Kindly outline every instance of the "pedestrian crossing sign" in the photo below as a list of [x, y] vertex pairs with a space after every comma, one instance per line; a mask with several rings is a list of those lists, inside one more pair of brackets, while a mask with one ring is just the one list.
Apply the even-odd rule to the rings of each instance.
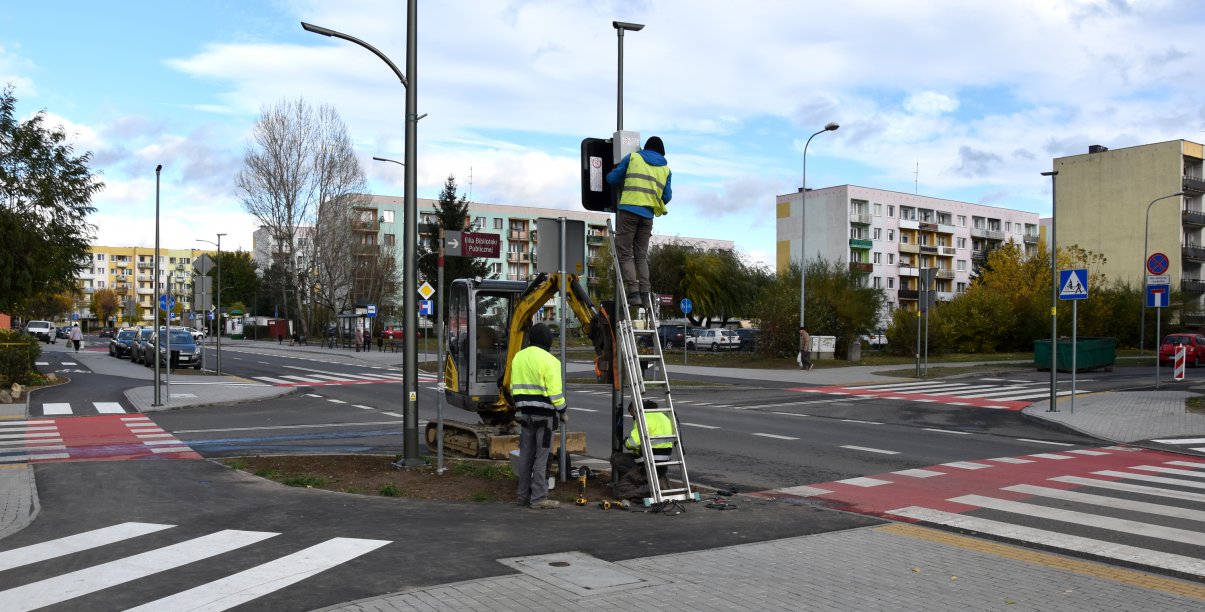
[[1086, 269], [1059, 270], [1059, 284], [1060, 288], [1059, 299], [1064, 300], [1082, 300], [1088, 298], [1088, 278]]

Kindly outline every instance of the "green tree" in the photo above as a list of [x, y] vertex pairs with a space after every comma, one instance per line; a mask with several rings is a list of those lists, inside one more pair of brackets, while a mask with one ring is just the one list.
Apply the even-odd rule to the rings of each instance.
[[[845, 354], [851, 344], [858, 341], [858, 337], [874, 329], [886, 298], [882, 289], [864, 286], [862, 273], [851, 271], [846, 262], [817, 259], [808, 262], [806, 301], [806, 327], [812, 336], [836, 336], [836, 353]], [[759, 350], [768, 356], [794, 356], [798, 349], [800, 267], [793, 263], [786, 273], [780, 274], [761, 290], [754, 309], [761, 315], [761, 331]]]
[[[465, 231], [469, 226], [469, 205], [466, 197], [462, 195], [458, 196], [456, 178], [449, 174], [438, 199], [433, 208], [437, 224], [446, 231]], [[449, 290], [450, 283], [455, 279], [480, 277], [491, 278], [492, 276], [486, 262], [479, 258], [467, 257], [444, 257], [444, 296], [450, 295]], [[421, 275], [435, 286], [438, 276], [438, 256], [427, 254], [438, 253], [438, 233], [434, 233], [426, 240], [420, 240], [418, 251], [418, 269]], [[440, 308], [446, 309], [446, 305], [439, 305]]]
[[753, 313], [758, 294], [771, 280], [770, 272], [746, 263], [737, 252], [727, 249], [703, 249], [693, 245], [675, 241], [651, 247], [649, 254], [650, 280], [654, 293], [672, 294], [675, 305], [682, 298], [691, 298], [695, 308], [687, 317], [694, 325], [704, 325], [717, 318], [724, 325], [732, 318]]
[[25, 312], [36, 297], [75, 289], [77, 275], [83, 271], [90, 256], [90, 242], [94, 227], [87, 223], [87, 216], [95, 211], [90, 199], [104, 187], [89, 168], [91, 152], [76, 156], [62, 128], [46, 128], [44, 110], [22, 123], [14, 119], [16, 101], [10, 84], [0, 94], [0, 235], [5, 236], [0, 246], [0, 312]]

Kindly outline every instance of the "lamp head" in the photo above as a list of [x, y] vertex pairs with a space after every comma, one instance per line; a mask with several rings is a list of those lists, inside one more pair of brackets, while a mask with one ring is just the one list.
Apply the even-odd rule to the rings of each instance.
[[613, 21], [613, 27], [621, 32], [625, 30], [632, 31], [639, 31], [645, 27], [644, 24], [628, 23], [630, 22]]
[[303, 29], [310, 32], [330, 37], [334, 35], [334, 31], [329, 29], [304, 22], [301, 22]]
[[834, 122], [830, 122], [824, 126], [825, 131], [835, 131], [839, 129], [840, 125]]

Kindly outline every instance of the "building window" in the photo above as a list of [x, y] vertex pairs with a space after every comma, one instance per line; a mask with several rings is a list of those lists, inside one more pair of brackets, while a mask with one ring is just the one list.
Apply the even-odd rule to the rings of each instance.
[[495, 230], [502, 230], [503, 228], [503, 219], [501, 218], [494, 218], [494, 226], [493, 226]]
[[909, 244], [910, 236], [909, 234], [905, 233], [901, 233], [900, 238], [900, 243], [903, 244]]
[[383, 222], [390, 223], [394, 222], [394, 210], [383, 210], [382, 213]]
[[958, 224], [960, 227], [966, 227], [967, 217], [964, 215], [959, 215], [957, 216]]
[[895, 287], [895, 278], [893, 277], [888, 277], [887, 280], [887, 288], [890, 289], [894, 289]]
[[1006, 234], [1007, 233], [1011, 233], [1012, 229], [1012, 226], [1011, 222], [1006, 221], [1004, 224]]
[[887, 261], [889, 265], [894, 265], [895, 263], [895, 254], [893, 253], [888, 253], [887, 256]]
[[383, 238], [384, 240], [383, 244], [390, 247], [395, 246], [395, 234], [384, 234]]
[[957, 240], [957, 248], [962, 249], [966, 249], [966, 238], [964, 237], [959, 237], [955, 240]]
[[485, 217], [475, 217], [473, 224], [476, 228], [480, 229], [484, 229], [486, 226], [486, 222]]
[[881, 278], [876, 276], [874, 278], [873, 276], [872, 284], [873, 288], [880, 288], [881, 286]]
[[873, 263], [876, 264], [881, 264], [881, 253], [879, 252], [874, 252], [873, 255]]
[[895, 210], [895, 206], [893, 205], [888, 205], [887, 209], [888, 213], [887, 216], [890, 218], [894, 218]]
[[99, 261], [105, 261], [105, 254], [103, 253], [99, 253], [97, 254], [96, 255], [96, 260]]
[[873, 228], [873, 239], [877, 241], [882, 239], [881, 238], [881, 228]]
[[102, 289], [105, 287], [105, 281], [101, 280], [100, 280], [96, 282], [96, 287]]
[[874, 203], [873, 207], [874, 211], [874, 216], [878, 217], [882, 217], [882, 203]]
[[887, 234], [887, 238], [888, 242], [894, 242], [895, 240], [895, 230], [893, 229], [888, 229]]
[[966, 290], [967, 284], [964, 282], [958, 282], [956, 285], [956, 289], [958, 293], [964, 293]]
[[966, 260], [957, 260], [957, 270], [963, 273], [966, 269]]

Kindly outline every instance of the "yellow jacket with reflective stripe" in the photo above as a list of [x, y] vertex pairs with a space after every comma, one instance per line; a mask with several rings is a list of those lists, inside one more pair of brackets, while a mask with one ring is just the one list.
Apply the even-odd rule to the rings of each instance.
[[517, 353], [511, 364], [511, 392], [517, 411], [529, 414], [550, 416], [561, 413], [565, 410], [565, 400], [559, 360], [544, 349], [536, 346], [530, 346]]
[[663, 198], [665, 184], [670, 174], [669, 166], [653, 166], [647, 163], [638, 152], [629, 155], [628, 164], [619, 201], [619, 205], [642, 206], [652, 208], [655, 217], [665, 215], [667, 211]]
[[[673, 435], [673, 427], [669, 419], [663, 412], [647, 412], [644, 417], [650, 438]], [[641, 440], [640, 429], [634, 422], [629, 438], [625, 442], [625, 447], [639, 454], [641, 450]], [[673, 447], [673, 440], [660, 440], [653, 443], [653, 449], [664, 449]]]

